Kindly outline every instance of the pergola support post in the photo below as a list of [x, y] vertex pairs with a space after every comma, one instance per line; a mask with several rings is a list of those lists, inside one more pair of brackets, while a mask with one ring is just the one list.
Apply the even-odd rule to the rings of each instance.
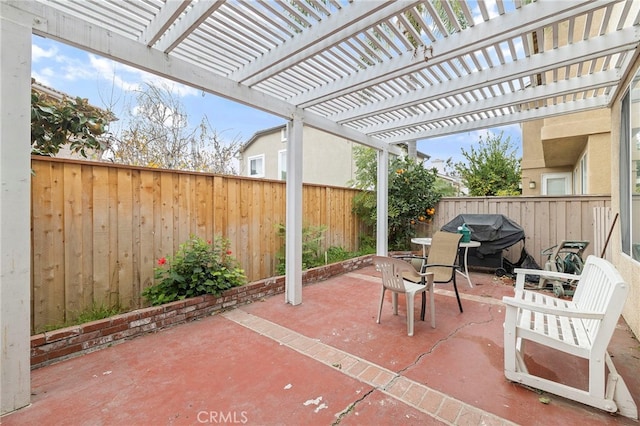
[[0, 79], [0, 181], [1, 185], [0, 204], [0, 402], [0, 414], [11, 412], [29, 404], [31, 392], [30, 385], [30, 282], [31, 278], [30, 235], [30, 188], [31, 184], [30, 143], [31, 38], [32, 34], [31, 17], [12, 13], [2, 1], [0, 7], [0, 49], [2, 56]]
[[285, 287], [286, 303], [297, 305], [302, 303], [302, 205], [303, 187], [302, 183], [303, 121], [299, 115], [294, 115], [293, 119], [288, 123], [287, 148], [286, 193], [286, 266]]
[[389, 163], [389, 154], [388, 150], [379, 150], [377, 157], [377, 208], [376, 245], [376, 249], [377, 255], [383, 256], [387, 256], [388, 252], [388, 185]]

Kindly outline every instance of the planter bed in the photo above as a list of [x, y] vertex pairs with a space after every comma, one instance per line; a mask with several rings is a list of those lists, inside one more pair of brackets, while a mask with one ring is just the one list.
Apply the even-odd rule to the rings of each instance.
[[[121, 343], [128, 339], [201, 318], [229, 308], [250, 303], [272, 295], [283, 293], [285, 289], [285, 276], [276, 276], [230, 289], [217, 296], [205, 295], [161, 305], [139, 309], [100, 320], [38, 334], [31, 337], [31, 369], [36, 368]], [[371, 264], [372, 255], [367, 255], [303, 271], [302, 277], [303, 285], [325, 280], [333, 276], [358, 269]]]

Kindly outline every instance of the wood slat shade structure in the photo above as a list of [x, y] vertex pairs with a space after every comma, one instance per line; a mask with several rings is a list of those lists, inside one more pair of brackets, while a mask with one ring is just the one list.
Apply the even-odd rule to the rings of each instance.
[[640, 6], [637, 2], [613, 0], [589, 1], [388, 1], [291, 0], [283, 1], [189, 1], [127, 0], [110, 2], [87, 0], [6, 1], [14, 10], [27, 12], [35, 17], [34, 33], [66, 42], [76, 46], [286, 118], [300, 111], [306, 124], [376, 147], [609, 106], [637, 49]]
[[[16, 324], [28, 321], [28, 316], [16, 309], [29, 301], [21, 282], [29, 279], [28, 244], [19, 243], [18, 233], [28, 238], [28, 221], [23, 219], [28, 210], [29, 150], [9, 151], [9, 142], [28, 138], [28, 101], [30, 81], [29, 41], [32, 33], [56, 40], [187, 85], [289, 119], [287, 196], [287, 269], [288, 303], [300, 303], [301, 229], [301, 128], [306, 125], [378, 149], [378, 197], [377, 254], [386, 253], [387, 160], [390, 154], [400, 154], [400, 143], [611, 106], [637, 55], [640, 2], [628, 0], [575, 1], [540, 0], [434, 1], [267, 0], [263, 1], [214, 0], [3, 0], [0, 4], [0, 41], [3, 57], [0, 72], [1, 108], [0, 131], [5, 149], [0, 156], [0, 176], [4, 187], [14, 191], [15, 197], [1, 206], [2, 256], [1, 318]], [[21, 360], [28, 362], [28, 349], [22, 342], [26, 328], [19, 327], [3, 340], [2, 351], [10, 347], [12, 352], [2, 358], [2, 413], [26, 405], [29, 399], [28, 374], [21, 374]]]

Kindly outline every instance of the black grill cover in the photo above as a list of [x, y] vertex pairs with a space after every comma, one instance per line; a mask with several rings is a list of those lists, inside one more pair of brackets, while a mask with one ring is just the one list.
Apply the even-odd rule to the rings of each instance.
[[442, 227], [441, 230], [449, 232], [458, 232], [458, 227], [465, 223], [471, 232], [471, 239], [483, 243], [477, 248], [477, 252], [482, 255], [489, 255], [497, 253], [511, 246], [525, 238], [524, 229], [504, 215], [498, 214], [460, 214], [451, 221]]

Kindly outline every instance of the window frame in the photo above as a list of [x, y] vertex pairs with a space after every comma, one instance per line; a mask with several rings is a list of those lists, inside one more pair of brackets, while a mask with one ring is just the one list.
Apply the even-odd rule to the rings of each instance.
[[278, 151], [278, 179], [282, 180], [286, 180], [287, 166], [287, 159], [286, 155], [287, 149], [283, 149]]
[[552, 179], [562, 178], [561, 177], [566, 179], [565, 184], [565, 194], [557, 194], [560, 195], [572, 195], [573, 181], [573, 172], [558, 172], [556, 173], [546, 173], [541, 175], [541, 184], [542, 186], [541, 191], [541, 195], [548, 195], [548, 181]]
[[[621, 251], [624, 256], [628, 256], [633, 262], [640, 263], [640, 238], [634, 239], [634, 234], [640, 233], [640, 221], [638, 220], [640, 208], [640, 191], [637, 191], [638, 168], [640, 168], [640, 133], [640, 68], [634, 76], [621, 102], [619, 180]], [[634, 212], [636, 217], [634, 222]]]
[[[247, 167], [248, 173], [246, 174], [250, 177], [260, 178], [264, 178], [265, 176], [265, 155], [263, 154], [259, 154], [261, 155], [256, 155], [248, 157], [247, 160]], [[258, 172], [254, 174], [252, 171], [252, 162], [259, 160], [260, 160], [261, 164], [261, 171]]]

